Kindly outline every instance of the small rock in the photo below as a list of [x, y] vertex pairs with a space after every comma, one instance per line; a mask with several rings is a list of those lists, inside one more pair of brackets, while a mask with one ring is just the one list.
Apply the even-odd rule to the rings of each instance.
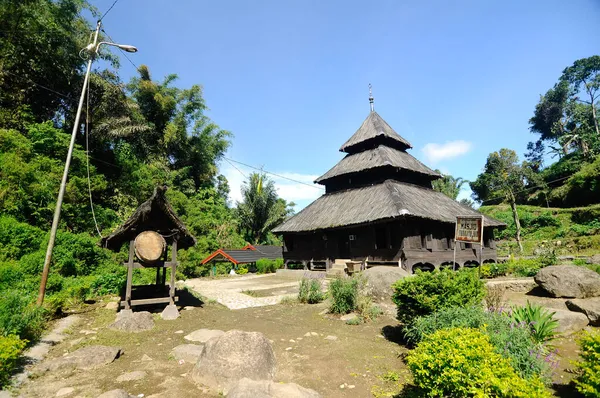
[[152, 358], [150, 357], [146, 354], [144, 354], [141, 359], [141, 361], [152, 361]]
[[183, 337], [189, 341], [205, 343], [212, 338], [220, 336], [224, 334], [225, 332], [221, 330], [199, 329]]
[[339, 387], [340, 389], [344, 389], [345, 387], [344, 383], [343, 385], [342, 383]]
[[284, 350], [288, 351], [294, 349], [292, 347], [288, 347]]
[[350, 321], [355, 319], [359, 316], [358, 315], [354, 313], [351, 313], [344, 315], [340, 317], [340, 320], [345, 321]]
[[309, 337], [312, 335], [310, 334], [312, 333], [308, 332], [304, 334], [304, 337]]
[[117, 383], [118, 382], [124, 382], [140, 380], [146, 377], [147, 373], [144, 371], [134, 371], [132, 372], [124, 373], [116, 378]]
[[296, 340], [301, 340], [304, 338], [300, 337], [297, 337]]
[[311, 336], [318, 336], [319, 334], [315, 332], [310, 332]]
[[74, 388], [70, 387], [67, 387], [59, 389], [55, 396], [58, 397], [64, 397], [72, 394], [75, 390]]
[[125, 391], [121, 389], [116, 389], [104, 393], [97, 397], [98, 398], [130, 398], [131, 396]]
[[176, 334], [182, 334], [185, 332], [183, 330], [179, 330], [174, 332]]
[[98, 332], [91, 330], [82, 330], [78, 333], [87, 335], [91, 334], [95, 334]]
[[162, 312], [160, 317], [164, 320], [174, 320], [178, 318], [179, 316], [179, 312], [176, 305], [172, 304], [168, 304]]
[[327, 340], [335, 341], [339, 339], [338, 338], [337, 336], [329, 335], [324, 338]]
[[112, 302], [107, 303], [105, 307], [106, 309], [116, 311], [119, 309], [119, 304], [118, 302], [114, 302], [110, 301]]
[[355, 385], [348, 385], [348, 388], [351, 389], [355, 388]]
[[114, 361], [121, 353], [121, 349], [116, 347], [112, 347], [97, 345], [93, 345], [79, 349], [60, 358], [41, 363], [38, 370], [43, 371], [52, 371], [64, 368], [73, 368], [86, 370], [96, 368], [100, 366], [108, 364]]
[[186, 306], [185, 305], [184, 310], [188, 311], [193, 310], [197, 307], [191, 306]]
[[198, 358], [201, 354], [205, 346], [202, 345], [188, 344], [185, 344], [174, 347], [170, 354], [175, 360], [183, 360], [189, 362], [196, 362]]
[[84, 339], [83, 337], [76, 339], [69, 342], [70, 346], [72, 347], [81, 343]]
[[289, 342], [292, 343], [296, 343], [296, 341], [292, 339], [290, 339]]
[[108, 326], [111, 329], [129, 332], [140, 332], [150, 330], [154, 327], [154, 321], [151, 313], [144, 311], [134, 313], [132, 310], [121, 310], [117, 315], [115, 322]]

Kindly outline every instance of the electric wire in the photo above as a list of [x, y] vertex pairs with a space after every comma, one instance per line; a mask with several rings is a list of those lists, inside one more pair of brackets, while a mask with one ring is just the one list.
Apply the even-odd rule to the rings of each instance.
[[233, 167], [245, 178], [247, 177], [245, 173], [244, 173], [228, 159], [227, 158], [223, 158]]
[[90, 95], [90, 86], [89, 81], [87, 86], [86, 101], [86, 124], [85, 128], [86, 160], [87, 175], [88, 189], [90, 204], [91, 211], [95, 226], [97, 232], [101, 239], [103, 238], [102, 234], [101, 234], [95, 214], [92, 195], [90, 174], [89, 155], [89, 131], [90, 115], [89, 111]]
[[[124, 50], [118, 47], [117, 47], [129, 62], [135, 69], [137, 73], [138, 69], [139, 71], [139, 67], [132, 61]], [[107, 33], [105, 29], [101, 29], [104, 34], [106, 34], [106, 35], [111, 42], [116, 43], [116, 41], [112, 39], [112, 37]]]
[[281, 178], [287, 180], [300, 184], [305, 185], [311, 187], [315, 189], [324, 190], [324, 188], [319, 186], [310, 184], [305, 182], [294, 179], [278, 174], [253, 166], [247, 164], [242, 162], [231, 159], [232, 158], [222, 157], [225, 159], [250, 168]]
[[71, 100], [72, 98], [71, 96], [61, 93], [34, 81], [28, 77], [19, 75], [6, 70], [1, 70], [0, 74], [6, 73], [14, 76], [19, 78], [23, 78], [29, 81], [30, 83], [43, 89], [53, 93], [67, 99]]
[[119, 0], [115, 0], [108, 10], [103, 14], [99, 20], [100, 21], [102, 21], [105, 16], [110, 12]]

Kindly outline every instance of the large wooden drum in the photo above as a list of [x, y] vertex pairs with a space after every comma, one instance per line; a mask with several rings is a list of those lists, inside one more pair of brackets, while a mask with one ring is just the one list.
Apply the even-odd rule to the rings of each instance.
[[166, 241], [161, 235], [154, 231], [144, 231], [135, 237], [134, 246], [136, 256], [143, 262], [151, 264], [161, 259], [162, 256], [166, 248]]

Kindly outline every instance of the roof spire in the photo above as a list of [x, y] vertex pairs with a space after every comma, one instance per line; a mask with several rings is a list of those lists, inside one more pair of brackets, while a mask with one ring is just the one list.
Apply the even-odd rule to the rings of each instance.
[[372, 113], [374, 110], [374, 99], [372, 93], [372, 86], [369, 82], [369, 99], [371, 111]]

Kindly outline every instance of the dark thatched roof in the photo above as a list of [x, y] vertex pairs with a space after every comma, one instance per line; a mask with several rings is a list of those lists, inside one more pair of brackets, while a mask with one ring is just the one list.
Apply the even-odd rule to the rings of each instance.
[[155, 231], [163, 235], [168, 242], [176, 240], [178, 244], [178, 248], [188, 248], [196, 244], [196, 240], [187, 229], [183, 223], [177, 216], [165, 196], [167, 187], [156, 187], [152, 196], [138, 207], [131, 217], [120, 227], [109, 236], [102, 238], [101, 243], [102, 246], [111, 250], [118, 251], [123, 244], [132, 240], [141, 232], [149, 230]]
[[[373, 221], [405, 217], [412, 217], [435, 220], [454, 224], [458, 215], [468, 216], [469, 215], [480, 216], [480, 213], [448, 197], [442, 193], [423, 187], [393, 180], [387, 180], [376, 185], [325, 194], [300, 212], [275, 228], [273, 232], [278, 233], [312, 231], [316, 230], [368, 223]], [[484, 226], [499, 227], [506, 226], [503, 222], [485, 216]]]
[[374, 111], [372, 111], [362, 124], [360, 128], [341, 146], [340, 151], [349, 153], [354, 152], [353, 147], [359, 147], [366, 144], [370, 141], [373, 141], [378, 138], [383, 138], [388, 140], [388, 146], [394, 146], [400, 149], [405, 149], [412, 148], [411, 144], [392, 129], [378, 113]]
[[436, 178], [441, 178], [440, 174], [434, 171], [406, 152], [382, 145], [375, 148], [353, 154], [348, 154], [342, 160], [326, 173], [322, 176], [315, 180], [315, 183], [323, 183], [324, 181], [337, 176], [354, 173], [379, 167], [389, 166], [422, 174]]

